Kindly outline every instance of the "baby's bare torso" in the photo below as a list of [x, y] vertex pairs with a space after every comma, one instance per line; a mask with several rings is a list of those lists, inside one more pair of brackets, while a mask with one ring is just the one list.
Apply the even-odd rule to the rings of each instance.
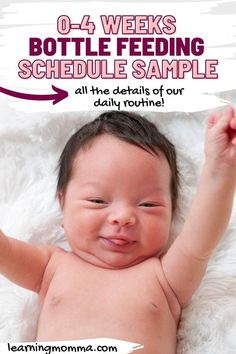
[[42, 306], [38, 326], [37, 340], [43, 341], [66, 340], [74, 340], [94, 338], [110, 338], [124, 340], [144, 345], [144, 349], [139, 350], [139, 353], [152, 354], [174, 354], [176, 350], [176, 330], [180, 313], [180, 309], [176, 300], [164, 278], [161, 268], [160, 261], [156, 258], [152, 258], [132, 267], [119, 270], [115, 270], [100, 268], [84, 261], [74, 254], [58, 250], [53, 256], [47, 267], [40, 296]]

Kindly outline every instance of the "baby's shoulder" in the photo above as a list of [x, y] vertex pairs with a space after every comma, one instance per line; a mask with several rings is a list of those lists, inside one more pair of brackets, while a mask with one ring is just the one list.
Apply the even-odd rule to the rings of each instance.
[[157, 256], [153, 256], [145, 260], [137, 265], [138, 267], [143, 269], [143, 271], [145, 271], [149, 273], [152, 272], [155, 277], [159, 280], [159, 278], [162, 278], [163, 271], [161, 261], [159, 257]]

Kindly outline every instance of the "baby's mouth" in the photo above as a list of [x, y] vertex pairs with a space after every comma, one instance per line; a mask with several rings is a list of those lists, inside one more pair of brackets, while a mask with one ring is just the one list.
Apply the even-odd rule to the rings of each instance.
[[135, 241], [131, 241], [126, 238], [118, 237], [111, 237], [113, 236], [106, 237], [102, 237], [101, 235], [100, 239], [103, 245], [107, 248], [113, 248], [115, 249], [113, 250], [118, 249], [116, 250], [131, 246], [132, 245], [136, 242]]
[[121, 238], [110, 238], [108, 239], [107, 240], [117, 245], [121, 246], [126, 245], [130, 243], [131, 242]]

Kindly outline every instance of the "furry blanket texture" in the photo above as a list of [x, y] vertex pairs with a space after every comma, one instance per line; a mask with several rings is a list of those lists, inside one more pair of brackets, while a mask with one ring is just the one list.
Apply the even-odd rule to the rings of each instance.
[[[95, 118], [99, 112], [78, 112], [55, 114], [43, 113], [27, 114], [16, 111], [7, 106], [7, 99], [0, 97], [0, 105], [7, 108], [1, 111], [0, 126], [0, 226], [7, 235], [35, 244], [55, 244], [68, 249], [60, 224], [61, 216], [58, 204], [55, 198], [56, 174], [55, 170], [60, 153], [70, 135], [86, 122]], [[235, 201], [231, 219], [226, 233], [212, 256], [204, 278], [199, 288], [188, 305], [184, 308], [178, 332], [178, 346], [177, 353], [196, 354], [231, 354], [236, 353], [236, 201]], [[179, 164], [182, 176], [179, 205], [172, 229], [172, 237], [176, 236], [182, 225], [194, 194], [204, 157], [204, 135], [208, 111], [194, 113], [168, 113], [144, 112], [143, 115], [157, 124], [162, 132], [176, 145]], [[33, 341], [35, 333], [38, 311], [36, 295], [11, 283], [0, 275], [0, 342]], [[233, 96], [235, 92], [222, 93], [222, 98], [234, 102]]]

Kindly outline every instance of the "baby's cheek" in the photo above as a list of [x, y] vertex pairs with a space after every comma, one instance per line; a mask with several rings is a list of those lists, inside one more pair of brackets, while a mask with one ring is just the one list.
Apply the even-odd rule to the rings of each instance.
[[160, 228], [157, 238], [156, 242], [159, 247], [160, 248], [164, 247], [168, 241], [169, 237], [168, 229], [165, 228], [165, 227], [162, 229]]
[[169, 240], [170, 230], [171, 221], [170, 223], [170, 217], [166, 215], [166, 216], [159, 219], [159, 222], [157, 228], [157, 245], [159, 242], [160, 247], [164, 247], [168, 241]]

